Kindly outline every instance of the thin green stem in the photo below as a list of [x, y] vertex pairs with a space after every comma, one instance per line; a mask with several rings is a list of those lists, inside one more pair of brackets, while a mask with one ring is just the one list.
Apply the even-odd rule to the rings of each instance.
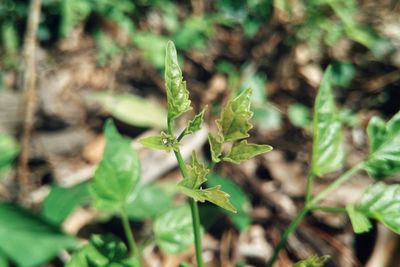
[[335, 207], [324, 207], [320, 206], [322, 207], [314, 207], [310, 210], [315, 211], [320, 211], [332, 213], [346, 213], [346, 209], [345, 208]]
[[267, 263], [266, 266], [268, 267], [272, 267], [274, 262], [277, 260], [280, 251], [282, 250], [291, 234], [293, 233], [301, 222], [302, 220], [308, 212], [308, 210], [305, 206], [297, 215], [286, 229], [283, 234], [280, 241], [279, 242], [275, 248], [273, 252], [273, 254], [270, 259]]
[[[199, 215], [198, 207], [196, 202], [192, 199], [190, 199], [190, 205], [192, 218], [192, 222], [195, 242], [195, 246], [197, 265], [199, 267], [204, 267], [204, 265], [202, 255], [202, 248], [201, 231]], [[188, 178], [188, 171], [182, 156], [179, 147], [177, 150], [173, 150], [178, 163], [181, 172], [184, 179]], [[170, 135], [173, 135], [173, 128], [172, 123], [169, 119], [168, 122], [168, 130]]]
[[186, 129], [186, 127], [180, 134], [177, 139], [178, 142], [180, 142], [185, 135]]
[[122, 207], [120, 215], [121, 215], [121, 219], [123, 226], [124, 232], [127, 239], [130, 252], [132, 256], [136, 257], [139, 262], [140, 262], [140, 260], [139, 251], [134, 238], [132, 230], [130, 226], [129, 221], [125, 207]]
[[313, 182], [315, 177], [313, 173], [311, 172], [310, 172], [307, 177], [306, 196], [305, 194], [305, 205], [308, 205], [312, 197], [312, 192]]
[[344, 173], [326, 188], [323, 190], [312, 199], [309, 204], [310, 208], [315, 206], [323, 199], [342, 184], [351, 178], [352, 176], [363, 168], [363, 162], [361, 162], [350, 169]]

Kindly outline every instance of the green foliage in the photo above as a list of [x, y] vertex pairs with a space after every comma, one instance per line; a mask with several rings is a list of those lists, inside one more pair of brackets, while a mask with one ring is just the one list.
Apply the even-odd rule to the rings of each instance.
[[346, 210], [349, 217], [355, 233], [361, 233], [368, 232], [372, 227], [372, 226], [369, 220], [363, 213], [359, 211], [354, 208], [354, 205], [350, 204], [346, 206]]
[[139, 141], [142, 145], [148, 148], [163, 150], [169, 152], [172, 150], [176, 151], [178, 149], [179, 145], [179, 144], [176, 138], [164, 132], [161, 132], [161, 134], [156, 136], [150, 136], [142, 138]]
[[97, 63], [101, 66], [105, 66], [108, 62], [111, 59], [122, 52], [122, 50], [118, 45], [118, 44], [114, 42], [112, 38], [105, 33], [105, 32], [101, 30], [97, 30], [96, 32], [95, 30], [94, 37], [96, 41], [97, 51], [96, 57], [97, 61]]
[[332, 81], [334, 85], [345, 87], [349, 86], [355, 74], [355, 68], [353, 64], [347, 62], [335, 61], [332, 65]]
[[193, 244], [194, 236], [192, 226], [192, 221], [191, 212], [189, 206], [185, 205], [178, 207], [170, 210], [156, 219], [154, 223], [154, 230], [156, 243], [159, 245], [162, 250], [166, 252], [171, 254], [175, 254], [183, 251], [191, 244]]
[[74, 248], [77, 244], [77, 240], [60, 232], [60, 231], [38, 217], [14, 205], [4, 203], [0, 205], [0, 251], [4, 253], [11, 261], [21, 267], [28, 267], [41, 266], [58, 254], [61, 250]]
[[214, 187], [219, 185], [231, 196], [230, 200], [231, 200], [233, 206], [237, 208], [237, 213], [228, 212], [224, 209], [221, 209], [230, 219], [234, 225], [238, 230], [242, 231], [246, 230], [251, 223], [251, 218], [249, 214], [250, 201], [244, 191], [237, 185], [228, 178], [221, 176], [216, 173], [210, 173], [207, 183], [210, 187]]
[[210, 149], [212, 158], [212, 161], [217, 163], [220, 162], [220, 158], [222, 154], [223, 138], [219, 135], [215, 135], [211, 133], [208, 136], [208, 140], [210, 145]]
[[172, 192], [168, 191], [164, 186], [153, 184], [147, 184], [138, 188], [136, 197], [131, 201], [127, 204], [126, 210], [129, 218], [136, 220], [141, 220], [152, 219], [160, 215], [170, 209], [172, 206], [173, 199]]
[[166, 110], [158, 104], [152, 102], [147, 99], [132, 94], [124, 93], [116, 93], [110, 94], [101, 92], [90, 95], [93, 99], [101, 104], [101, 106], [117, 119], [128, 124], [140, 127], [150, 127], [160, 129], [166, 128], [164, 117]]
[[157, 70], [162, 70], [165, 64], [165, 48], [168, 41], [166, 37], [149, 32], [136, 32], [134, 37], [133, 42], [138, 48], [140, 48], [143, 54], [144, 58], [150, 62]]
[[369, 142], [369, 157], [364, 165], [366, 171], [372, 176], [376, 178], [382, 178], [393, 174], [400, 171], [400, 111], [394, 117], [386, 123], [381, 119], [377, 117], [372, 118], [370, 121], [367, 129]]
[[324, 75], [316, 100], [314, 108], [313, 133], [314, 133], [313, 146], [312, 173], [319, 176], [337, 170], [342, 167], [344, 155], [342, 144], [342, 129], [340, 120], [339, 120], [331, 87], [332, 81], [332, 68], [328, 67]]
[[65, 267], [101, 267], [105, 266], [114, 267], [139, 267], [140, 265], [136, 260], [127, 256], [128, 252], [126, 247], [124, 243], [115, 237], [111, 235], [99, 236], [101, 235], [93, 235], [91, 238], [89, 243], [83, 247], [78, 251], [74, 253], [71, 259]]
[[94, 202], [94, 206], [101, 210], [120, 210], [127, 202], [129, 196], [135, 188], [140, 176], [140, 166], [138, 156], [131, 146], [130, 144], [130, 140], [121, 136], [118, 132], [111, 119], [105, 123], [104, 131], [106, 139], [106, 146], [102, 160], [97, 168], [93, 182], [90, 188], [90, 192]]
[[15, 140], [11, 137], [5, 134], [0, 134], [0, 180], [4, 174], [10, 169], [16, 157], [19, 153], [19, 147]]
[[188, 135], [196, 132], [200, 130], [201, 128], [202, 123], [203, 123], [205, 111], [207, 110], [207, 106], [205, 107], [204, 107], [202, 111], [196, 115], [193, 119], [188, 122], [188, 126], [185, 129], [183, 134], [186, 135]]
[[43, 202], [42, 207], [42, 216], [48, 221], [56, 225], [60, 225], [67, 217], [73, 210], [74, 208], [88, 200], [89, 195], [88, 190], [88, 183], [82, 183], [70, 188], [66, 188], [55, 185], [52, 187], [50, 192]]
[[288, 117], [291, 123], [295, 126], [301, 128], [306, 128], [311, 124], [310, 113], [310, 109], [306, 106], [302, 104], [296, 103], [295, 104], [291, 104], [288, 108]]
[[59, 29], [60, 33], [62, 37], [67, 37], [71, 30], [85, 19], [90, 14], [92, 7], [90, 1], [82, 0], [60, 0], [60, 17], [61, 19]]
[[[370, 186], [364, 193], [361, 199], [359, 204], [356, 205], [354, 209], [361, 214], [366, 218], [362, 220], [369, 220], [367, 218], [374, 219], [378, 220], [395, 233], [400, 234], [400, 185], [386, 185], [383, 183], [378, 183]], [[352, 219], [353, 228], [356, 229], [360, 227], [357, 221], [355, 225]], [[361, 228], [362, 232], [369, 230], [369, 228], [365, 227]], [[365, 223], [366, 225], [369, 223]]]
[[184, 21], [177, 32], [172, 36], [172, 38], [178, 48], [186, 50], [195, 49], [202, 50], [204, 51], [206, 47], [206, 41], [214, 35], [213, 24], [212, 26], [213, 21], [211, 17], [207, 16], [188, 16]]
[[292, 267], [324, 267], [326, 262], [328, 261], [330, 257], [328, 256], [322, 256], [320, 257], [316, 256], [312, 256], [310, 257], [297, 263]]
[[226, 156], [223, 157], [224, 161], [228, 161], [231, 162], [238, 164], [251, 158], [257, 155], [259, 155], [268, 152], [272, 150], [272, 147], [268, 145], [264, 145], [252, 144], [247, 143], [247, 140], [244, 140], [237, 144], [234, 144], [231, 149]]

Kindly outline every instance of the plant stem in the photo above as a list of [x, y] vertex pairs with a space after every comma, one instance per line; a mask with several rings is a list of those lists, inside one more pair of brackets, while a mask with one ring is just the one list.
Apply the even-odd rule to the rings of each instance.
[[277, 260], [278, 255], [280, 251], [285, 245], [289, 237], [296, 229], [302, 220], [308, 212], [308, 210], [305, 206], [297, 215], [286, 229], [283, 234], [277, 246], [276, 246], [270, 259], [267, 263], [266, 266], [268, 267], [272, 267], [273, 263]]
[[345, 208], [335, 207], [314, 207], [310, 210], [315, 211], [320, 211], [334, 213], [345, 213], [346, 211], [346, 209]]
[[311, 172], [310, 172], [307, 177], [306, 196], [305, 194], [305, 205], [308, 205], [312, 197], [312, 192], [313, 182], [315, 177], [313, 173]]
[[[195, 246], [197, 265], [199, 267], [203, 267], [204, 265], [202, 255], [202, 246], [200, 222], [198, 208], [197, 203], [192, 199], [190, 199], [190, 205], [192, 218], [192, 222], [195, 242]], [[188, 172], [184, 161], [179, 148], [175, 151], [174, 152], [174, 153], [178, 163], [181, 172], [184, 179], [188, 178]], [[173, 130], [172, 123], [169, 119], [168, 122], [168, 131], [170, 135], [173, 135]]]
[[123, 226], [124, 232], [127, 239], [130, 252], [132, 256], [134, 256], [140, 263], [139, 252], [139, 251], [134, 238], [132, 230], [129, 224], [129, 220], [127, 214], [126, 209], [127, 208], [123, 207], [120, 214], [121, 215], [121, 219]]

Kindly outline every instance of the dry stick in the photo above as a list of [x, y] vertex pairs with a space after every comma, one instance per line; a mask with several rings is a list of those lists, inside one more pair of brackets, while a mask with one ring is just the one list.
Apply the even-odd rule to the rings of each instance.
[[24, 66], [23, 79], [23, 85], [22, 89], [24, 93], [25, 108], [24, 112], [23, 131], [21, 139], [21, 153], [19, 159], [18, 173], [19, 193], [19, 200], [23, 201], [29, 190], [30, 185], [28, 176], [29, 170], [28, 166], [29, 152], [29, 144], [31, 132], [33, 125], [35, 106], [35, 99], [36, 75], [35, 62], [36, 40], [36, 35], [38, 27], [41, 7], [41, 0], [31, 0], [29, 15], [27, 23], [27, 30], [24, 41], [23, 62]]

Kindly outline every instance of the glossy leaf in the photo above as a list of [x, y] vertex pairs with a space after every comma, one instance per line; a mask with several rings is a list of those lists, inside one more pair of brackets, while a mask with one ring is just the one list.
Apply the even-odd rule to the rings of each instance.
[[292, 267], [324, 267], [326, 262], [327, 262], [330, 257], [328, 256], [322, 256], [320, 257], [316, 256], [312, 256], [310, 257], [297, 263]]
[[122, 206], [126, 204], [128, 197], [134, 189], [139, 180], [140, 170], [140, 165], [138, 156], [135, 150], [131, 146], [131, 141], [128, 139], [121, 136], [118, 132], [112, 121], [113, 120], [108, 120], [105, 125], [106, 147], [101, 161], [95, 173], [95, 176], [91, 185], [90, 191], [95, 207], [106, 210], [119, 210]]
[[154, 218], [160, 215], [168, 210], [172, 205], [173, 201], [173, 197], [172, 192], [168, 191], [164, 187], [154, 184], [146, 184], [139, 188], [137, 195], [134, 200], [128, 203], [126, 208], [129, 218], [136, 220], [142, 220]]
[[249, 214], [250, 209], [250, 202], [246, 194], [238, 185], [233, 182], [228, 178], [219, 175], [215, 173], [211, 173], [208, 178], [207, 184], [211, 187], [219, 185], [231, 196], [230, 199], [234, 207], [237, 208], [237, 213], [227, 212], [223, 209], [227, 215], [238, 230], [243, 231], [247, 229], [250, 225], [252, 220]]
[[395, 233], [400, 234], [400, 185], [396, 184], [392, 185], [386, 185], [383, 183], [378, 183], [369, 187], [363, 195], [359, 204], [356, 206], [356, 210], [361, 213], [366, 217], [378, 220]]
[[355, 233], [361, 233], [368, 232], [372, 227], [372, 226], [369, 219], [361, 212], [360, 212], [354, 208], [354, 205], [346, 205], [346, 210], [348, 214], [351, 221], [352, 226]]
[[330, 65], [325, 72], [316, 100], [314, 108], [313, 132], [314, 134], [312, 164], [312, 171], [315, 175], [320, 176], [330, 172], [338, 170], [342, 167], [344, 156], [344, 152], [342, 144], [342, 127], [338, 115], [335, 104], [331, 86], [332, 82], [331, 78], [332, 76], [332, 70]]
[[188, 126], [186, 127], [184, 131], [184, 135], [186, 135], [191, 134], [200, 130], [203, 122], [205, 112], [207, 109], [207, 105], [201, 112], [196, 115], [193, 119], [189, 121]]
[[179, 144], [175, 137], [165, 133], [166, 132], [161, 132], [161, 134], [156, 136], [150, 136], [142, 138], [139, 141], [142, 145], [148, 148], [163, 150], [170, 152], [171, 150], [175, 150], [177, 149]]
[[56, 185], [52, 187], [50, 192], [43, 202], [42, 209], [42, 214], [45, 219], [50, 222], [56, 225], [60, 225], [75, 208], [89, 198], [88, 185], [87, 183], [83, 183], [70, 188], [61, 187]]
[[372, 176], [376, 178], [382, 178], [393, 174], [400, 171], [400, 112], [398, 112], [392, 119], [385, 124], [385, 122], [379, 118], [375, 117], [371, 119], [367, 129], [369, 141], [369, 157], [364, 165], [367, 172]]
[[218, 135], [209, 134], [208, 137], [212, 159], [213, 162], [220, 162], [220, 159], [222, 152], [223, 139]]
[[228, 155], [223, 158], [225, 162], [226, 161], [232, 162], [238, 164], [251, 158], [257, 155], [262, 154], [268, 152], [272, 150], [272, 147], [268, 145], [262, 145], [247, 143], [247, 140], [243, 140], [238, 144], [234, 144], [230, 151], [229, 151]]
[[188, 205], [184, 205], [177, 208], [172, 209], [167, 212], [159, 217], [155, 220], [154, 225], [155, 240], [162, 250], [166, 252], [171, 254], [175, 254], [183, 251], [190, 245], [194, 243], [194, 237], [192, 225], [192, 219], [190, 209]]
[[27, 267], [42, 266], [57, 255], [62, 250], [75, 248], [78, 244], [77, 240], [70, 236], [64, 234], [54, 227], [33, 214], [15, 205], [7, 204], [2, 203], [0, 207], [0, 250], [12, 261], [18, 266], [23, 267]]
[[172, 41], [168, 41], [166, 49], [165, 64], [165, 78], [167, 95], [168, 103], [168, 117], [170, 121], [175, 119], [187, 111], [191, 109], [190, 105], [191, 101], [189, 99], [189, 92], [186, 87], [186, 83], [183, 79], [182, 72], [179, 66], [178, 61], [177, 54], [174, 43]]
[[91, 98], [98, 102], [101, 106], [113, 116], [119, 120], [128, 124], [140, 127], [148, 127], [160, 129], [166, 128], [165, 115], [166, 111], [160, 104], [152, 102], [145, 98], [140, 97], [133, 94], [123, 93], [113, 93], [113, 94], [101, 92], [91, 95]]
[[105, 266], [114, 267], [140, 267], [139, 263], [134, 259], [128, 257], [128, 253], [127, 249], [125, 245], [122, 241], [115, 237], [111, 235], [102, 236], [98, 235], [93, 235], [91, 238], [89, 243], [73, 254], [71, 260], [67, 263], [66, 267], [101, 267]]
[[240, 93], [239, 95], [228, 103], [226, 107], [224, 107], [221, 113], [221, 117], [217, 121], [216, 120], [220, 135], [223, 136], [224, 143], [225, 142], [233, 141], [249, 137], [248, 131], [252, 128], [250, 121], [253, 114], [250, 110], [251, 96], [252, 90], [249, 88]]

